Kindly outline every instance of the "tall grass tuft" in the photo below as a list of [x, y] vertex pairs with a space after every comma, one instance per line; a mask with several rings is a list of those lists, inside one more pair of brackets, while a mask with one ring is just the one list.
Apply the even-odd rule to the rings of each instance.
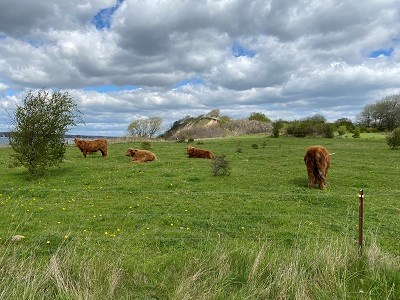
[[107, 261], [93, 253], [78, 253], [77, 249], [73, 245], [69, 244], [68, 246], [61, 246], [48, 258], [38, 255], [38, 249], [30, 249], [30, 252], [21, 246], [8, 245], [0, 250], [0, 299], [114, 299], [117, 295], [117, 289], [122, 287], [123, 271], [118, 261]]
[[247, 245], [236, 242], [219, 241], [212, 251], [204, 249], [201, 253], [194, 256], [182, 253], [180, 262], [169, 261], [168, 265], [160, 265], [158, 271], [149, 273], [144, 264], [146, 254], [134, 258], [139, 262], [133, 267], [126, 268], [120, 261], [109, 260], [94, 253], [83, 253], [72, 243], [60, 246], [50, 257], [38, 255], [37, 249], [24, 249], [23, 245], [6, 245], [0, 249], [0, 299], [129, 299], [137, 297], [160, 299], [322, 299], [400, 299], [399, 286], [400, 262], [398, 257], [385, 253], [373, 242], [366, 249], [364, 256], [359, 259], [356, 244], [348, 238], [331, 240], [317, 239], [301, 242], [290, 249], [277, 247], [273, 241], [252, 242]]
[[182, 273], [182, 278], [170, 299], [338, 299], [398, 299], [400, 295], [397, 285], [399, 280], [400, 263], [398, 258], [381, 252], [375, 243], [370, 245], [364, 257], [359, 258], [355, 244], [348, 240], [333, 240], [329, 241], [305, 243], [297, 246], [288, 251], [284, 250], [280, 251], [271, 243], [260, 244], [257, 249], [242, 245], [226, 246], [218, 245], [215, 251], [211, 253], [205, 253], [201, 259], [195, 259], [190, 262]]

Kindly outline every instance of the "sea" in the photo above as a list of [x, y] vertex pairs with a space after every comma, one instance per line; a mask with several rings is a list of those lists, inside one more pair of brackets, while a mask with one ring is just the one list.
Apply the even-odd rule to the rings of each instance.
[[0, 146], [5, 146], [9, 145], [9, 138], [7, 137], [0, 137]]
[[[9, 138], [7, 137], [0, 137], [0, 147], [7, 146], [9, 145]], [[71, 145], [74, 144], [73, 139], [74, 138], [65, 138], [65, 140], [67, 144], [67, 145]]]

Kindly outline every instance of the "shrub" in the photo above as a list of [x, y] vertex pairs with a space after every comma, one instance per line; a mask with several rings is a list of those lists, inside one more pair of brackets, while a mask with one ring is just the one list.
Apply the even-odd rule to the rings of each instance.
[[214, 160], [212, 162], [212, 172], [214, 176], [217, 176], [230, 175], [230, 164], [225, 155], [220, 155], [222, 156], [216, 156]]
[[141, 148], [144, 150], [150, 150], [151, 146], [151, 143], [147, 141], [143, 141], [142, 143], [141, 141]]
[[347, 127], [344, 125], [339, 126], [337, 129], [337, 133], [338, 131], [339, 136], [343, 136], [347, 131]]
[[238, 141], [236, 148], [236, 152], [239, 153], [243, 153], [243, 148], [240, 141], [239, 143]]
[[353, 132], [353, 133], [352, 137], [355, 138], [360, 138], [360, 135], [361, 131], [360, 127], [356, 127]]
[[400, 127], [397, 128], [389, 134], [386, 137], [387, 144], [393, 149], [399, 147], [400, 147]]
[[258, 144], [253, 143], [251, 146], [253, 149], [258, 149], [259, 148]]
[[26, 168], [31, 175], [41, 175], [48, 167], [59, 164], [64, 158], [66, 149], [66, 145], [64, 137], [68, 128], [75, 125], [75, 119], [80, 119], [75, 101], [70, 97], [68, 93], [62, 93], [58, 92], [51, 94], [44, 90], [40, 90], [35, 96], [30, 90], [23, 101], [22, 106], [17, 106], [14, 117], [12, 121], [14, 127], [10, 133], [10, 144], [14, 152], [12, 156], [17, 164], [21, 165]]
[[192, 137], [188, 139], [188, 143], [193, 143], [194, 141], [194, 137], [193, 139]]
[[284, 122], [282, 120], [278, 120], [278, 121], [273, 122], [273, 135], [271, 135], [275, 138], [278, 138], [280, 134], [280, 129], [284, 126]]
[[323, 131], [323, 136], [326, 138], [334, 138], [334, 130], [332, 125], [330, 124], [325, 124]]

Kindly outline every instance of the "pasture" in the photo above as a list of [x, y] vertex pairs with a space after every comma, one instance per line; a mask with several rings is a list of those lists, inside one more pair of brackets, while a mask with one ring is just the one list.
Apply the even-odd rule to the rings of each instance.
[[[271, 138], [263, 136], [243, 136], [233, 138], [204, 140], [199, 146], [195, 140], [193, 146], [210, 150], [217, 156], [224, 154], [232, 167], [230, 176], [212, 176], [210, 160], [186, 158], [186, 143], [152, 141], [150, 150], [157, 155], [158, 161], [136, 165], [125, 154], [127, 147], [140, 148], [140, 143], [109, 143], [109, 156], [102, 158], [100, 153], [89, 154], [85, 160], [77, 147], [68, 147], [65, 162], [42, 178], [29, 179], [23, 168], [8, 168], [10, 148], [0, 148], [0, 298], [9, 299], [400, 299], [400, 151], [390, 150], [383, 139], [343, 139]], [[308, 178], [303, 159], [307, 146], [323, 145], [333, 154], [327, 178], [327, 190], [307, 189]], [[365, 244], [363, 257], [357, 258], [358, 190], [364, 189], [365, 199], [364, 232]], [[9, 242], [12, 235], [24, 235], [24, 239], [18, 242]]]

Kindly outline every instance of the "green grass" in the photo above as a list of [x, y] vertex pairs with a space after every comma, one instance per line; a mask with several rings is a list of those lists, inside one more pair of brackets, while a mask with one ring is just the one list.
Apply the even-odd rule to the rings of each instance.
[[[400, 212], [399, 208], [400, 190], [400, 151], [390, 150], [383, 139], [373, 138], [298, 139], [294, 138], [268, 138], [260, 135], [225, 139], [205, 140], [203, 145], [191, 144], [212, 151], [217, 155], [225, 154], [231, 168], [231, 176], [212, 176], [211, 161], [186, 158], [184, 143], [152, 142], [151, 149], [158, 157], [159, 161], [143, 164], [134, 164], [124, 154], [128, 147], [140, 147], [140, 143], [110, 143], [108, 157], [103, 159], [99, 153], [84, 158], [76, 147], [68, 147], [65, 162], [58, 168], [51, 169], [44, 178], [28, 179], [26, 169], [8, 168], [10, 148], [0, 148], [0, 243], [0, 298], [17, 299], [308, 299], [398, 299], [400, 295]], [[307, 188], [307, 176], [303, 158], [306, 148], [316, 144], [325, 145], [333, 154], [325, 191]], [[357, 256], [358, 190], [365, 189], [365, 250], [361, 260]], [[26, 237], [22, 242], [10, 242], [9, 238], [17, 233]], [[261, 146], [254, 150], [253, 143]]]

